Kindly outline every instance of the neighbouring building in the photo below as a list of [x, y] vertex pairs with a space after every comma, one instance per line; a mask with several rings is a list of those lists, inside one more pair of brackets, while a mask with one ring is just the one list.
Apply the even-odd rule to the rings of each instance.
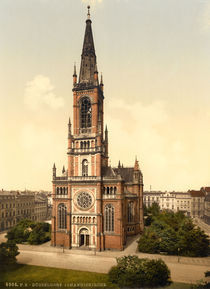
[[205, 194], [204, 205], [204, 222], [205, 222], [210, 225], [210, 187], [202, 187], [201, 189], [204, 193]]
[[34, 217], [35, 221], [44, 221], [48, 219], [48, 200], [47, 196], [42, 194], [43, 195], [36, 194], [35, 197], [35, 202]]
[[102, 76], [99, 84], [96, 58], [89, 11], [86, 26], [82, 52], [79, 78], [77, 79], [76, 67], [74, 67], [73, 82], [73, 128], [69, 119], [68, 128], [68, 169], [63, 168], [62, 175], [57, 177], [55, 164], [53, 168], [53, 189], [52, 236], [51, 241], [53, 246], [63, 246], [67, 248], [88, 248], [100, 251], [102, 250], [111, 249], [123, 250], [126, 243], [127, 236], [137, 234], [143, 230], [143, 177], [136, 158], [133, 167], [124, 167], [119, 163], [118, 167], [112, 167], [109, 165], [108, 144], [108, 131], [106, 127], [104, 132], [104, 86]]
[[161, 191], [144, 191], [143, 196], [143, 201], [145, 206], [148, 207], [152, 206], [153, 203], [156, 203], [160, 205], [160, 197], [162, 193]]
[[26, 219], [35, 220], [35, 214], [34, 216], [35, 208], [35, 198], [33, 193], [21, 192], [17, 192], [16, 195], [16, 221], [18, 222], [23, 219]]
[[0, 191], [0, 232], [11, 228], [23, 219], [29, 219], [35, 221], [44, 221], [51, 218], [51, 206], [48, 207], [48, 200], [47, 195], [42, 193], [36, 192], [26, 191], [22, 192], [18, 191]]
[[184, 212], [187, 216], [190, 216], [191, 210], [191, 196], [189, 192], [174, 192], [176, 191], [171, 192], [151, 191], [150, 192], [146, 191], [144, 193], [144, 203], [146, 207], [150, 207], [153, 203], [157, 203], [159, 206], [161, 210], [170, 210], [174, 212], [180, 211]]
[[16, 224], [16, 215], [15, 198], [15, 194], [13, 193], [2, 191], [0, 191], [0, 231], [3, 231], [8, 229], [12, 227]]
[[204, 207], [205, 193], [201, 190], [189, 190], [188, 192], [190, 193], [191, 199], [191, 214], [190, 212], [191, 217], [196, 218], [194, 217], [203, 218], [204, 214]]
[[190, 216], [191, 212], [191, 195], [187, 192], [176, 192], [175, 194], [174, 192], [175, 198], [175, 203], [174, 201], [175, 206], [175, 208], [174, 206], [175, 211], [181, 211], [185, 213], [185, 215]]

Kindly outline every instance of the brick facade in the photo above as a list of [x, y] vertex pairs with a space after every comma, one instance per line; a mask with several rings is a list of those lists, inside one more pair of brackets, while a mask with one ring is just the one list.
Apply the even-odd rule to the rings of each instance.
[[88, 13], [88, 18], [86, 22], [86, 28], [83, 47], [79, 79], [77, 79], [76, 66], [74, 70], [73, 81], [73, 129], [69, 119], [68, 130], [68, 169], [62, 171], [62, 176], [57, 176], [55, 164], [53, 168], [53, 192], [52, 196], [53, 200], [52, 219], [52, 246], [63, 246], [67, 248], [87, 248], [100, 251], [108, 249], [123, 250], [127, 236], [137, 234], [143, 230], [143, 179], [137, 159], [133, 167], [125, 168], [119, 164], [117, 168], [113, 168], [108, 165], [108, 133], [107, 126], [104, 132], [104, 106], [103, 79], [99, 84], [95, 51], [92, 33], [91, 21]]

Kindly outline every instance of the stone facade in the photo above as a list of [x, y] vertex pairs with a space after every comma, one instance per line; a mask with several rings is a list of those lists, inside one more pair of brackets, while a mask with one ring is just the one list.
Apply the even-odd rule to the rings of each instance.
[[11, 228], [17, 224], [17, 223], [23, 219], [29, 219], [33, 221], [43, 221], [51, 218], [51, 208], [48, 207], [48, 200], [46, 196], [37, 192], [31, 192], [25, 191], [27, 192], [11, 191], [1, 191], [0, 194], [0, 232]]
[[189, 190], [189, 191], [191, 198], [191, 217], [196, 218], [196, 217], [201, 218], [203, 218], [204, 214], [204, 207], [205, 193], [203, 191]]
[[94, 44], [90, 16], [88, 12], [81, 62], [79, 81], [74, 67], [73, 84], [73, 129], [69, 119], [68, 130], [68, 169], [63, 168], [61, 177], [56, 175], [56, 166], [53, 167], [53, 190], [52, 197], [53, 201], [52, 220], [52, 246], [63, 246], [67, 248], [86, 248], [100, 251], [110, 249], [123, 250], [126, 243], [127, 236], [137, 234], [143, 230], [143, 177], [137, 159], [133, 167], [125, 168], [119, 163], [118, 167], [114, 168], [109, 166], [108, 143], [108, 133], [107, 126], [104, 132], [104, 86], [102, 78], [99, 84]]
[[25, 193], [21, 193], [17, 192], [16, 197], [16, 218], [17, 222], [18, 222], [23, 219], [26, 219], [35, 220], [35, 199], [34, 194], [30, 193], [31, 194]]
[[188, 192], [174, 192], [176, 191], [170, 192], [153, 191], [149, 192], [145, 191], [144, 194], [144, 203], [147, 207], [151, 206], [154, 202], [158, 204], [161, 210], [170, 210], [174, 212], [180, 211], [184, 212], [187, 216], [190, 216], [191, 212], [191, 203], [192, 199], [190, 193]]
[[48, 219], [48, 201], [47, 196], [43, 196], [35, 195], [35, 204], [34, 217], [35, 221], [46, 221], [44, 220]]
[[9, 192], [0, 192], [0, 231], [3, 231], [12, 227], [16, 224], [16, 213], [15, 198], [15, 194], [13, 194]]

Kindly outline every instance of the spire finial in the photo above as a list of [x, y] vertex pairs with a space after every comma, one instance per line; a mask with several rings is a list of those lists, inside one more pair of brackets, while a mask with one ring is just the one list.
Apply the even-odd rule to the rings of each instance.
[[90, 5], [88, 5], [87, 8], [88, 10], [87, 19], [90, 19]]

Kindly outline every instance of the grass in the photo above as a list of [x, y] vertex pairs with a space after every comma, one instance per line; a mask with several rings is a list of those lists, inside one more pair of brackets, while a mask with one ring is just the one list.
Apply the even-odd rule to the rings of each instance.
[[[36, 266], [18, 264], [9, 270], [5, 271], [0, 271], [0, 288], [10, 289], [13, 288], [55, 288], [84, 288], [82, 289], [89, 288], [113, 288], [117, 289], [117, 286], [109, 283], [107, 274], [88, 272], [72, 270], [55, 268]], [[163, 287], [165, 289], [190, 289], [192, 288], [190, 284], [180, 283], [173, 283], [169, 286]], [[45, 285], [51, 283], [51, 286], [47, 286]]]
[[[15, 286], [8, 287], [6, 282], [14, 283], [16, 281], [20, 288], [20, 283], [25, 283], [21, 288], [84, 288], [113, 288], [117, 288], [117, 287], [108, 282], [108, 275], [100, 273], [87, 272], [72, 270], [55, 268], [36, 266], [18, 264], [10, 270], [0, 272], [0, 284], [1, 288], [15, 288]], [[46, 287], [46, 285], [41, 286], [37, 284], [38, 285], [34, 287], [32, 283], [51, 283], [51, 286]], [[62, 283], [62, 287], [57, 286], [55, 287], [55, 283]], [[94, 283], [94, 286], [88, 285]], [[85, 287], [84, 284], [88, 284]]]

